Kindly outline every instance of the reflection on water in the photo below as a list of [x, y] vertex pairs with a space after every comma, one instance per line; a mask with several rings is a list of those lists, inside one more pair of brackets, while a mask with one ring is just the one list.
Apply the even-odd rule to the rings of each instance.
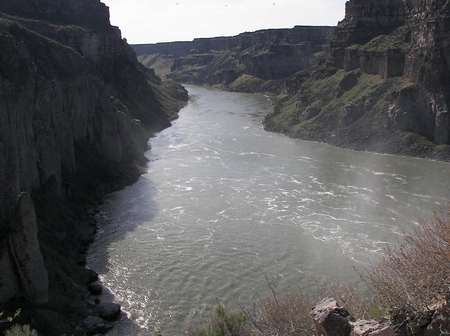
[[174, 125], [151, 140], [152, 149], [148, 153], [150, 171], [135, 184], [110, 196], [101, 209], [99, 234], [90, 251], [89, 265], [98, 271], [117, 302], [122, 304], [131, 319], [123, 321], [116, 333], [129, 335], [150, 334], [159, 329], [166, 335], [180, 335], [182, 326], [208, 316], [217, 299], [235, 307], [250, 305], [258, 294], [266, 291], [265, 276], [278, 278], [280, 289], [311, 285], [331, 277], [343, 281], [357, 279], [353, 266], [363, 265], [378, 258], [386, 243], [395, 241], [400, 235], [399, 227], [415, 221], [415, 215], [429, 215], [432, 206], [444, 201], [448, 179], [447, 164], [422, 160], [370, 154], [339, 149], [326, 145], [295, 140], [263, 131], [260, 121], [272, 108], [263, 96], [233, 93], [189, 86], [191, 100]]

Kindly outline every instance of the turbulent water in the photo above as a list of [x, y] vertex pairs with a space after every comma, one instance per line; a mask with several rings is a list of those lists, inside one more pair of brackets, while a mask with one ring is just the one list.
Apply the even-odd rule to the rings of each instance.
[[321, 144], [290, 139], [284, 136], [265, 132], [260, 122], [272, 108], [264, 96], [226, 92], [188, 85], [191, 99], [171, 128], [166, 129], [150, 141], [148, 174], [143, 175], [137, 183], [110, 196], [102, 206], [99, 216], [99, 232], [90, 252], [89, 266], [97, 270], [110, 293], [103, 294], [119, 302], [127, 314], [114, 333], [121, 335], [153, 335], [156, 329], [167, 335], [181, 335], [183, 326], [209, 316], [217, 301], [236, 308], [249, 305], [267, 289], [266, 278], [277, 278], [279, 290], [311, 285], [331, 277], [343, 281], [356, 279], [357, 275], [352, 269], [379, 258], [386, 242], [393, 242], [401, 236], [399, 227], [414, 223], [416, 216], [429, 215], [433, 206], [444, 202], [449, 180], [448, 164], [430, 161], [349, 151]]

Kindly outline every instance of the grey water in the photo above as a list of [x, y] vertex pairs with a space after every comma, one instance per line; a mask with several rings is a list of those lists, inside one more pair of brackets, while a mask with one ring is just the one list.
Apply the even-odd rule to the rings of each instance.
[[98, 215], [99, 231], [90, 251], [87, 265], [98, 271], [107, 291], [105, 296], [121, 304], [126, 316], [113, 333], [120, 335], [152, 335], [159, 330], [164, 335], [181, 335], [183, 327], [209, 317], [218, 300], [229, 307], [239, 308], [249, 306], [268, 289], [266, 279], [277, 279], [279, 291], [314, 285], [331, 277], [341, 282], [356, 280], [358, 276], [352, 267], [363, 267], [380, 257], [386, 244], [401, 239], [401, 228], [416, 223], [417, 217], [430, 215], [432, 207], [446, 202], [447, 185], [450, 179], [449, 164], [439, 162], [345, 150], [318, 143], [301, 141], [264, 131], [261, 125], [262, 118], [273, 109], [263, 95], [235, 93], [187, 85], [191, 99], [173, 125], [150, 140], [151, 148], [146, 154], [149, 160], [148, 171], [137, 183], [109, 196]]

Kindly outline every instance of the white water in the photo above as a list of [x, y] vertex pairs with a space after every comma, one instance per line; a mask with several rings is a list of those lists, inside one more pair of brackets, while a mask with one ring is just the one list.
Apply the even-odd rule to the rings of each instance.
[[255, 298], [267, 290], [265, 277], [278, 277], [280, 290], [311, 285], [331, 277], [341, 281], [357, 279], [353, 269], [378, 258], [387, 242], [394, 242], [400, 235], [399, 227], [413, 223], [418, 215], [429, 215], [433, 205], [444, 202], [449, 180], [448, 164], [417, 159], [378, 155], [340, 149], [321, 144], [290, 139], [281, 135], [264, 132], [260, 124], [262, 117], [271, 111], [271, 106], [263, 96], [234, 93], [189, 86], [191, 100], [172, 127], [163, 131], [150, 141], [152, 148], [148, 153], [150, 171], [135, 184], [110, 196], [100, 210], [100, 230], [89, 256], [89, 266], [98, 271], [112, 298], [122, 305], [129, 318], [124, 318], [114, 333], [121, 335], [153, 335], [156, 329], [167, 335], [181, 335], [183, 326], [209, 316], [217, 300], [236, 308], [252, 304]]

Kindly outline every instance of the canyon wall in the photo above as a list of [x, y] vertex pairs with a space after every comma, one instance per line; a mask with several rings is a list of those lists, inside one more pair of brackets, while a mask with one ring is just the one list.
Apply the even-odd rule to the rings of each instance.
[[48, 335], [61, 334], [61, 330], [47, 326], [45, 320], [81, 319], [88, 312], [86, 304], [87, 289], [82, 287], [90, 275], [84, 268], [84, 252], [95, 230], [95, 224], [85, 213], [87, 208], [94, 205], [101, 192], [106, 192], [130, 182], [138, 176], [137, 164], [144, 161], [143, 155], [150, 134], [169, 126], [183, 100], [188, 98], [182, 86], [162, 83], [152, 72], [145, 73], [136, 66], [137, 62], [117, 27], [110, 26], [108, 8], [97, 0], [29, 0], [17, 1], [3, 0], [0, 4], [0, 143], [0, 296], [0, 311], [22, 308], [23, 319], [30, 316], [23, 307], [27, 307], [36, 314], [33, 318]]
[[[265, 119], [266, 130], [283, 132], [293, 137], [324, 142], [343, 147], [386, 153], [416, 156], [449, 161], [450, 127], [448, 110], [450, 95], [449, 77], [450, 8], [447, 1], [415, 0], [392, 0], [386, 1], [364, 0], [351, 0], [346, 3], [346, 15], [336, 28], [334, 36], [330, 42], [329, 60], [320, 68], [289, 79], [286, 86], [289, 96], [277, 102], [277, 110]], [[307, 110], [313, 107], [317, 113], [311, 115]]]
[[198, 83], [196, 84], [207, 83], [211, 85], [221, 84], [230, 86], [244, 76], [250, 76], [260, 80], [276, 80], [285, 78], [297, 72], [317, 65], [328, 52], [328, 45], [335, 29], [331, 27], [313, 27], [297, 26], [291, 29], [272, 29], [246, 33], [231, 37], [201, 38], [188, 42], [161, 43], [148, 45], [134, 45], [133, 47], [142, 63], [155, 69], [157, 73], [181, 82]]
[[387, 2], [369, 1], [349, 1], [346, 6], [346, 17], [337, 27], [335, 36], [331, 44], [331, 60], [336, 67], [349, 71], [360, 69], [363, 73], [378, 74], [384, 79], [400, 75], [409, 86], [392, 94], [392, 104], [389, 109], [390, 116], [398, 128], [404, 131], [410, 131], [421, 134], [437, 144], [450, 144], [448, 117], [449, 89], [449, 49], [448, 44], [450, 40], [449, 25], [449, 4], [445, 1], [416, 1], [392, 0]]

